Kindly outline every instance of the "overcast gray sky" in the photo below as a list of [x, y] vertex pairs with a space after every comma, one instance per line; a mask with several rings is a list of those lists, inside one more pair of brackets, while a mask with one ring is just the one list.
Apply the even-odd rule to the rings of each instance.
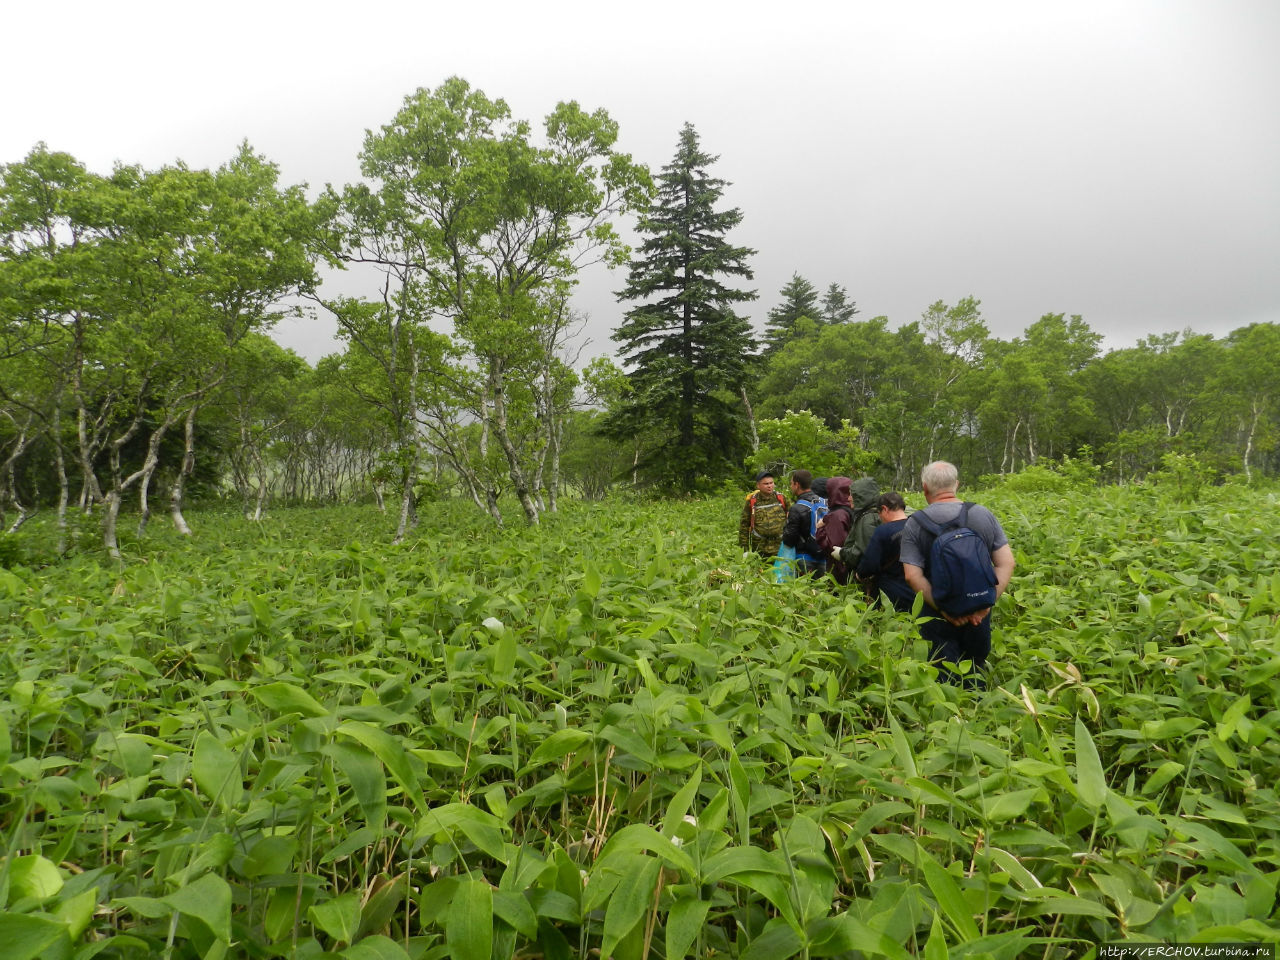
[[[586, 2], [244, 2], [73, 2], [7, 8], [0, 118], [0, 162], [18, 161], [40, 140], [105, 173], [114, 162], [218, 166], [246, 139], [280, 166], [285, 183], [340, 184], [356, 179], [363, 131], [389, 122], [406, 95], [457, 73], [536, 124], [560, 99], [606, 108], [621, 125], [620, 146], [656, 170], [672, 156], [681, 124], [692, 121], [746, 219], [730, 240], [757, 249], [753, 264], [759, 299], [748, 311], [759, 326], [794, 271], [823, 289], [832, 281], [845, 285], [865, 318], [885, 314], [894, 326], [916, 319], [931, 302], [977, 296], [993, 334], [1010, 339], [1046, 312], [1079, 314], [1115, 348], [1147, 334], [1185, 328], [1221, 335], [1250, 322], [1280, 322], [1280, 8], [1276, 0], [996, 0], [759, 4], [661, 0], [637, 4]], [[609, 333], [623, 315], [612, 294], [625, 278], [600, 268], [584, 277], [574, 304], [591, 315], [589, 355], [612, 350]], [[276, 336], [313, 361], [334, 348], [328, 321], [283, 324]]]

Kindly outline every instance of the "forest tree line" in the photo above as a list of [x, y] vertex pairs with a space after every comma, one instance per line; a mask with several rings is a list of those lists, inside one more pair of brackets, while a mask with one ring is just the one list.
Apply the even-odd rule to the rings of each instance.
[[[605, 113], [562, 102], [536, 132], [498, 101], [456, 78], [410, 95], [390, 123], [367, 134], [360, 154], [362, 181], [310, 197], [246, 144], [220, 169], [119, 167], [102, 175], [43, 145], [0, 169], [0, 518], [13, 531], [39, 508], [54, 508], [62, 531], [75, 511], [100, 517], [105, 549], [118, 555], [117, 521], [127, 500], [142, 533], [158, 496], [181, 531], [189, 495], [237, 498], [256, 517], [272, 502], [315, 503], [377, 498], [403, 536], [422, 497], [465, 496], [500, 523], [510, 497], [531, 523], [566, 493], [596, 498], [621, 485], [678, 493], [713, 489], [759, 465], [786, 466], [790, 450], [821, 449], [834, 470], [872, 472], [897, 488], [911, 487], [923, 462], [950, 458], [967, 476], [1008, 473], [1068, 456], [1089, 458], [1112, 481], [1139, 481], [1175, 450], [1223, 473], [1275, 475], [1280, 378], [1280, 327], [1257, 323], [1220, 338], [1192, 333], [1151, 336], [1128, 348], [1101, 353], [1101, 337], [1080, 317], [1048, 312], [1010, 341], [990, 336], [978, 299], [934, 303], [908, 324], [861, 316], [846, 286], [831, 281], [823, 291], [798, 273], [777, 293], [761, 334], [746, 316], [754, 252], [730, 241], [743, 213], [721, 204], [724, 187], [692, 126], [684, 125], [672, 160], [655, 173], [616, 149], [617, 124]], [[626, 269], [615, 361], [579, 362], [581, 318], [569, 304], [577, 271], [599, 260]], [[313, 366], [269, 338], [272, 325], [290, 312], [336, 319], [343, 349]], [[373, 297], [332, 296], [319, 281], [323, 265], [372, 276]], [[641, 243], [628, 250], [614, 225], [633, 214]]]

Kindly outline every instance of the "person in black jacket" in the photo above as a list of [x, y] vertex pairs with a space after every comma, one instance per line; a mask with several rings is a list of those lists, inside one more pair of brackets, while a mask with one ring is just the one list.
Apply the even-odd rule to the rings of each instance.
[[809, 470], [799, 469], [793, 472], [790, 485], [795, 499], [788, 512], [781, 539], [782, 543], [795, 549], [797, 555], [796, 566], [797, 575], [811, 574], [817, 577], [825, 572], [825, 557], [820, 546], [813, 536], [812, 510], [824, 501], [811, 491], [812, 475]]
[[889, 492], [879, 497], [878, 510], [880, 522], [859, 561], [856, 575], [868, 590], [868, 599], [874, 601], [883, 594], [896, 609], [902, 612], [911, 612], [916, 591], [906, 582], [900, 557], [901, 535], [907, 521], [906, 505], [902, 495], [896, 492]]

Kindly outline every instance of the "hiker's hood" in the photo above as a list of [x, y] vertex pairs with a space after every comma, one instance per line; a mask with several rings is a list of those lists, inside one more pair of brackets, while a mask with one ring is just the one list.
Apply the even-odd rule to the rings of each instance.
[[852, 503], [853, 507], [858, 510], [866, 509], [875, 505], [880, 495], [878, 484], [873, 478], [863, 477], [854, 482], [851, 487]]
[[832, 477], [827, 480], [827, 498], [829, 507], [833, 508], [842, 506], [848, 508], [852, 507], [850, 496], [850, 479], [845, 477]]

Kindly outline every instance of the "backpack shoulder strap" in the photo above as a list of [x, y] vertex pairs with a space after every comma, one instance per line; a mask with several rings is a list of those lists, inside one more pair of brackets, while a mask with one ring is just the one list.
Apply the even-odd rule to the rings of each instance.
[[[905, 524], [887, 538], [882, 553], [880, 568], [881, 573], [886, 573], [891, 571], [895, 565], [901, 565], [900, 555], [901, 541], [905, 528]], [[891, 544], [898, 553], [896, 557], [891, 556], [888, 548]]]
[[969, 514], [970, 509], [975, 503], [965, 501], [962, 504], [958, 519], [955, 525], [959, 527], [968, 527], [967, 519]]
[[941, 535], [943, 529], [941, 525], [928, 516], [924, 509], [911, 513], [911, 518], [915, 519], [926, 531], [935, 538]]

